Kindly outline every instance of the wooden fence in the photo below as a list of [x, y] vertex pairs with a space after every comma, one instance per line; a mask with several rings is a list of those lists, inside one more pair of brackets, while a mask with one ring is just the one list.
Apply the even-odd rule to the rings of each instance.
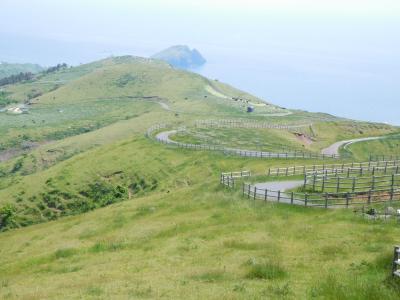
[[387, 169], [391, 167], [397, 167], [400, 163], [399, 159], [392, 161], [372, 161], [356, 163], [354, 162], [350, 163], [332, 164], [325, 164], [305, 166], [293, 166], [273, 168], [269, 168], [267, 171], [267, 176], [284, 176], [305, 175], [308, 173], [322, 172], [337, 173], [341, 174], [350, 170], [357, 170], [362, 172], [368, 170], [373, 170], [374, 167], [377, 171], [381, 168]]
[[221, 146], [216, 145], [200, 144], [193, 144], [183, 143], [156, 138], [158, 142], [172, 146], [186, 149], [199, 150], [218, 151], [222, 152], [226, 155], [257, 158], [269, 158], [292, 159], [338, 159], [341, 157], [337, 155], [330, 155], [310, 153], [303, 152], [299, 151], [279, 153], [261, 151], [251, 150], [247, 150], [228, 148]]
[[327, 193], [302, 193], [292, 192], [276, 191], [268, 189], [262, 189], [247, 183], [243, 183], [242, 188], [242, 192], [244, 197], [255, 200], [272, 201], [307, 206], [328, 208], [337, 207], [348, 207], [358, 205], [369, 205], [379, 203], [400, 201], [400, 191], [396, 191], [380, 192], [371, 190], [367, 192]]
[[391, 160], [400, 160], [400, 155], [370, 155], [370, 161], [377, 161], [382, 160], [380, 161]]
[[234, 188], [235, 186], [235, 179], [238, 178], [249, 177], [251, 176], [251, 172], [249, 171], [240, 171], [236, 172], [233, 172], [221, 173], [220, 182], [221, 184], [230, 188]]
[[153, 138], [153, 136], [154, 132], [158, 131], [162, 129], [164, 129], [168, 127], [168, 125], [164, 124], [156, 124], [152, 126], [146, 131], [146, 136], [149, 138]]
[[306, 175], [305, 178], [304, 187], [312, 189], [312, 191], [335, 191], [337, 194], [341, 191], [349, 191], [353, 192], [360, 191], [385, 191], [397, 189], [400, 189], [400, 174], [395, 174], [379, 176], [357, 177], [324, 176], [314, 174], [312, 175]]
[[199, 120], [195, 122], [195, 126], [199, 128], [238, 128], [271, 129], [290, 130], [294, 130], [298, 131], [300, 129], [304, 128], [308, 128], [313, 125], [312, 123], [304, 124], [290, 124], [292, 125], [284, 124], [273, 124], [266, 122], [262, 122], [254, 120], [238, 119], [224, 119], [220, 120]]
[[394, 248], [394, 252], [392, 264], [392, 276], [400, 277], [400, 246], [395, 246]]
[[[161, 138], [156, 136], [155, 139], [159, 142], [168, 145], [185, 149], [200, 150], [217, 151], [222, 152], [226, 155], [240, 156], [242, 157], [265, 158], [271, 158], [294, 159], [338, 159], [341, 157], [338, 155], [328, 155], [322, 154], [310, 153], [299, 151], [277, 153], [253, 150], [246, 150], [230, 148], [225, 147], [217, 145], [201, 144], [195, 144], [176, 142], [164, 137]], [[148, 129], [145, 135], [150, 138], [154, 138], [153, 133], [158, 130], [167, 128], [167, 125], [163, 124], [157, 124]]]

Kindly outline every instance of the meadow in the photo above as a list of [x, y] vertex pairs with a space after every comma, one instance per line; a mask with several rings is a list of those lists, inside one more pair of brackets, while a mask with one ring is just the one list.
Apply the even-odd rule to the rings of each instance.
[[[391, 259], [400, 229], [396, 220], [368, 220], [348, 209], [327, 210], [245, 200], [238, 191], [227, 190], [218, 183], [222, 171], [250, 170], [256, 174], [264, 174], [269, 167], [300, 165], [329, 162], [300, 159], [259, 159], [228, 156], [218, 152], [194, 151], [166, 146], [146, 137], [146, 130], [157, 123], [168, 123], [173, 129], [188, 125], [188, 132], [174, 137], [186, 141], [201, 142], [213, 138], [227, 145], [251, 146], [270, 138], [275, 146], [302, 148], [302, 142], [287, 131], [247, 129], [200, 130], [189, 126], [199, 119], [238, 118], [275, 123], [313, 122], [311, 135], [315, 140], [309, 149], [315, 152], [341, 139], [398, 133], [398, 129], [387, 125], [352, 121], [321, 114], [285, 110], [270, 104], [248, 115], [245, 107], [232, 98], [244, 98], [260, 106], [263, 101], [242, 91], [188, 72], [176, 70], [161, 62], [129, 57], [117, 57], [65, 70], [6, 88], [6, 95], [18, 103], [31, 102], [29, 114], [13, 115], [0, 113], [1, 146], [3, 150], [20, 149], [26, 151], [0, 163], [0, 299], [178, 299], [399, 299], [399, 283], [391, 277]], [[382, 140], [356, 144], [349, 147], [352, 157], [342, 161], [363, 160], [367, 152], [396, 154], [396, 149]], [[28, 93], [43, 86], [42, 95], [28, 100]], [[36, 148], [24, 149], [24, 142], [39, 143]]]

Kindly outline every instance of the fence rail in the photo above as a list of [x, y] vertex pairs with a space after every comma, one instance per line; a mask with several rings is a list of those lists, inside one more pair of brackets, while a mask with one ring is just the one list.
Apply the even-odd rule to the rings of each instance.
[[304, 124], [294, 124], [290, 125], [286, 124], [273, 124], [266, 122], [262, 122], [254, 120], [236, 119], [224, 119], [220, 120], [199, 120], [195, 122], [195, 126], [199, 128], [256, 128], [271, 129], [290, 130], [294, 130], [298, 131], [300, 129], [304, 128], [308, 128], [313, 125], [312, 123]]
[[[183, 148], [185, 149], [200, 150], [217, 151], [222, 152], [226, 155], [231, 155], [244, 157], [263, 158], [273, 158], [296, 159], [337, 159], [341, 157], [335, 154], [331, 155], [321, 154], [309, 153], [298, 151], [277, 153], [273, 152], [269, 152], [253, 150], [246, 150], [223, 147], [223, 146], [204, 144], [197, 144], [183, 143], [170, 140], [169, 138], [156, 136], [155, 138], [158, 142], [175, 147]], [[161, 129], [167, 128], [167, 125], [163, 124], [157, 124], [148, 129], [146, 134], [149, 138], [153, 138], [153, 133]]]
[[315, 175], [306, 175], [305, 178], [304, 187], [310, 188], [314, 191], [319, 191], [323, 192], [326, 190], [332, 190], [337, 192], [344, 191], [349, 191], [353, 192], [358, 191], [366, 191], [370, 190], [377, 191], [384, 191], [396, 189], [400, 189], [400, 174], [395, 174], [379, 176], [360, 177], [356, 177], [324, 176], [313, 174]]
[[400, 155], [370, 155], [370, 161], [377, 161], [379, 160], [383, 161], [388, 160], [400, 160]]
[[230, 188], [234, 188], [235, 186], [235, 179], [238, 178], [249, 177], [251, 176], [251, 172], [246, 170], [247, 171], [229, 172], [225, 173], [221, 173], [220, 182], [222, 184]]
[[165, 124], [156, 124], [152, 126], [146, 131], [146, 136], [149, 138], [153, 138], [154, 131], [155, 132], [159, 130], [167, 128], [167, 125]]
[[353, 163], [329, 164], [325, 164], [306, 166], [295, 166], [272, 168], [267, 169], [267, 176], [284, 176], [305, 175], [308, 173], [324, 172], [337, 173], [341, 173], [348, 172], [348, 170], [357, 170], [362, 172], [368, 170], [372, 171], [375, 166], [375, 170], [380, 170], [380, 168], [387, 169], [391, 167], [397, 168], [400, 164], [400, 160], [395, 160], [391, 161], [372, 161], [356, 163], [352, 162]]
[[379, 203], [400, 201], [400, 191], [393, 191], [383, 192], [375, 191], [347, 193], [312, 193], [314, 194], [292, 192], [276, 191], [268, 189], [262, 189], [248, 183], [243, 183], [242, 188], [243, 196], [254, 200], [273, 201], [306, 206], [321, 207], [327, 208], [332, 207], [348, 207], [356, 205], [369, 205]]

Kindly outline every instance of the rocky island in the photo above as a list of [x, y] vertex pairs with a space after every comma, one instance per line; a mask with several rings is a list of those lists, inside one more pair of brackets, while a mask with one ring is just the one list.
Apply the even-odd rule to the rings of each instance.
[[176, 45], [178, 46], [173, 46], [166, 49], [152, 56], [152, 58], [159, 59], [167, 62], [176, 68], [187, 69], [198, 67], [203, 65], [207, 62], [197, 49], [191, 49], [185, 45]]

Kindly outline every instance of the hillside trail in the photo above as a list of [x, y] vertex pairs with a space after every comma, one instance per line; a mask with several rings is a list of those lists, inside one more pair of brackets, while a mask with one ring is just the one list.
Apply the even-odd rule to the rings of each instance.
[[[284, 192], [295, 188], [300, 187], [304, 184], [304, 181], [300, 180], [302, 181], [296, 180], [298, 181], [279, 181], [269, 182], [257, 183], [253, 186], [257, 188], [257, 189], [273, 191], [275, 192], [279, 191], [283, 192], [281, 195], [282, 197], [279, 202], [282, 203], [286, 203], [291, 204], [290, 196]], [[277, 200], [276, 196], [268, 197], [267, 195], [267, 200], [275, 202], [277, 202]], [[294, 199], [293, 204], [300, 205], [304, 205], [304, 202], [303, 202], [295, 200]]]
[[[256, 150], [252, 150], [233, 148], [226, 147], [222, 147], [218, 150], [222, 150], [227, 153], [231, 153], [242, 156], [244, 153], [246, 157], [253, 157], [276, 158], [283, 158], [281, 157], [290, 158], [295, 158], [297, 154], [293, 153], [281, 153], [261, 151]], [[175, 130], [171, 130], [169, 131], [164, 131], [157, 134], [155, 138], [159, 141], [166, 144], [176, 144], [174, 145], [181, 144], [182, 146], [182, 143], [177, 142], [171, 139], [170, 136], [175, 134], [179, 131]]]
[[343, 145], [344, 149], [345, 149], [352, 144], [360, 142], [375, 140], [382, 139], [386, 137], [365, 137], [367, 138], [362, 138], [347, 140], [335, 142], [335, 143], [326, 148], [321, 150], [321, 154], [328, 155], [339, 155], [339, 150]]

